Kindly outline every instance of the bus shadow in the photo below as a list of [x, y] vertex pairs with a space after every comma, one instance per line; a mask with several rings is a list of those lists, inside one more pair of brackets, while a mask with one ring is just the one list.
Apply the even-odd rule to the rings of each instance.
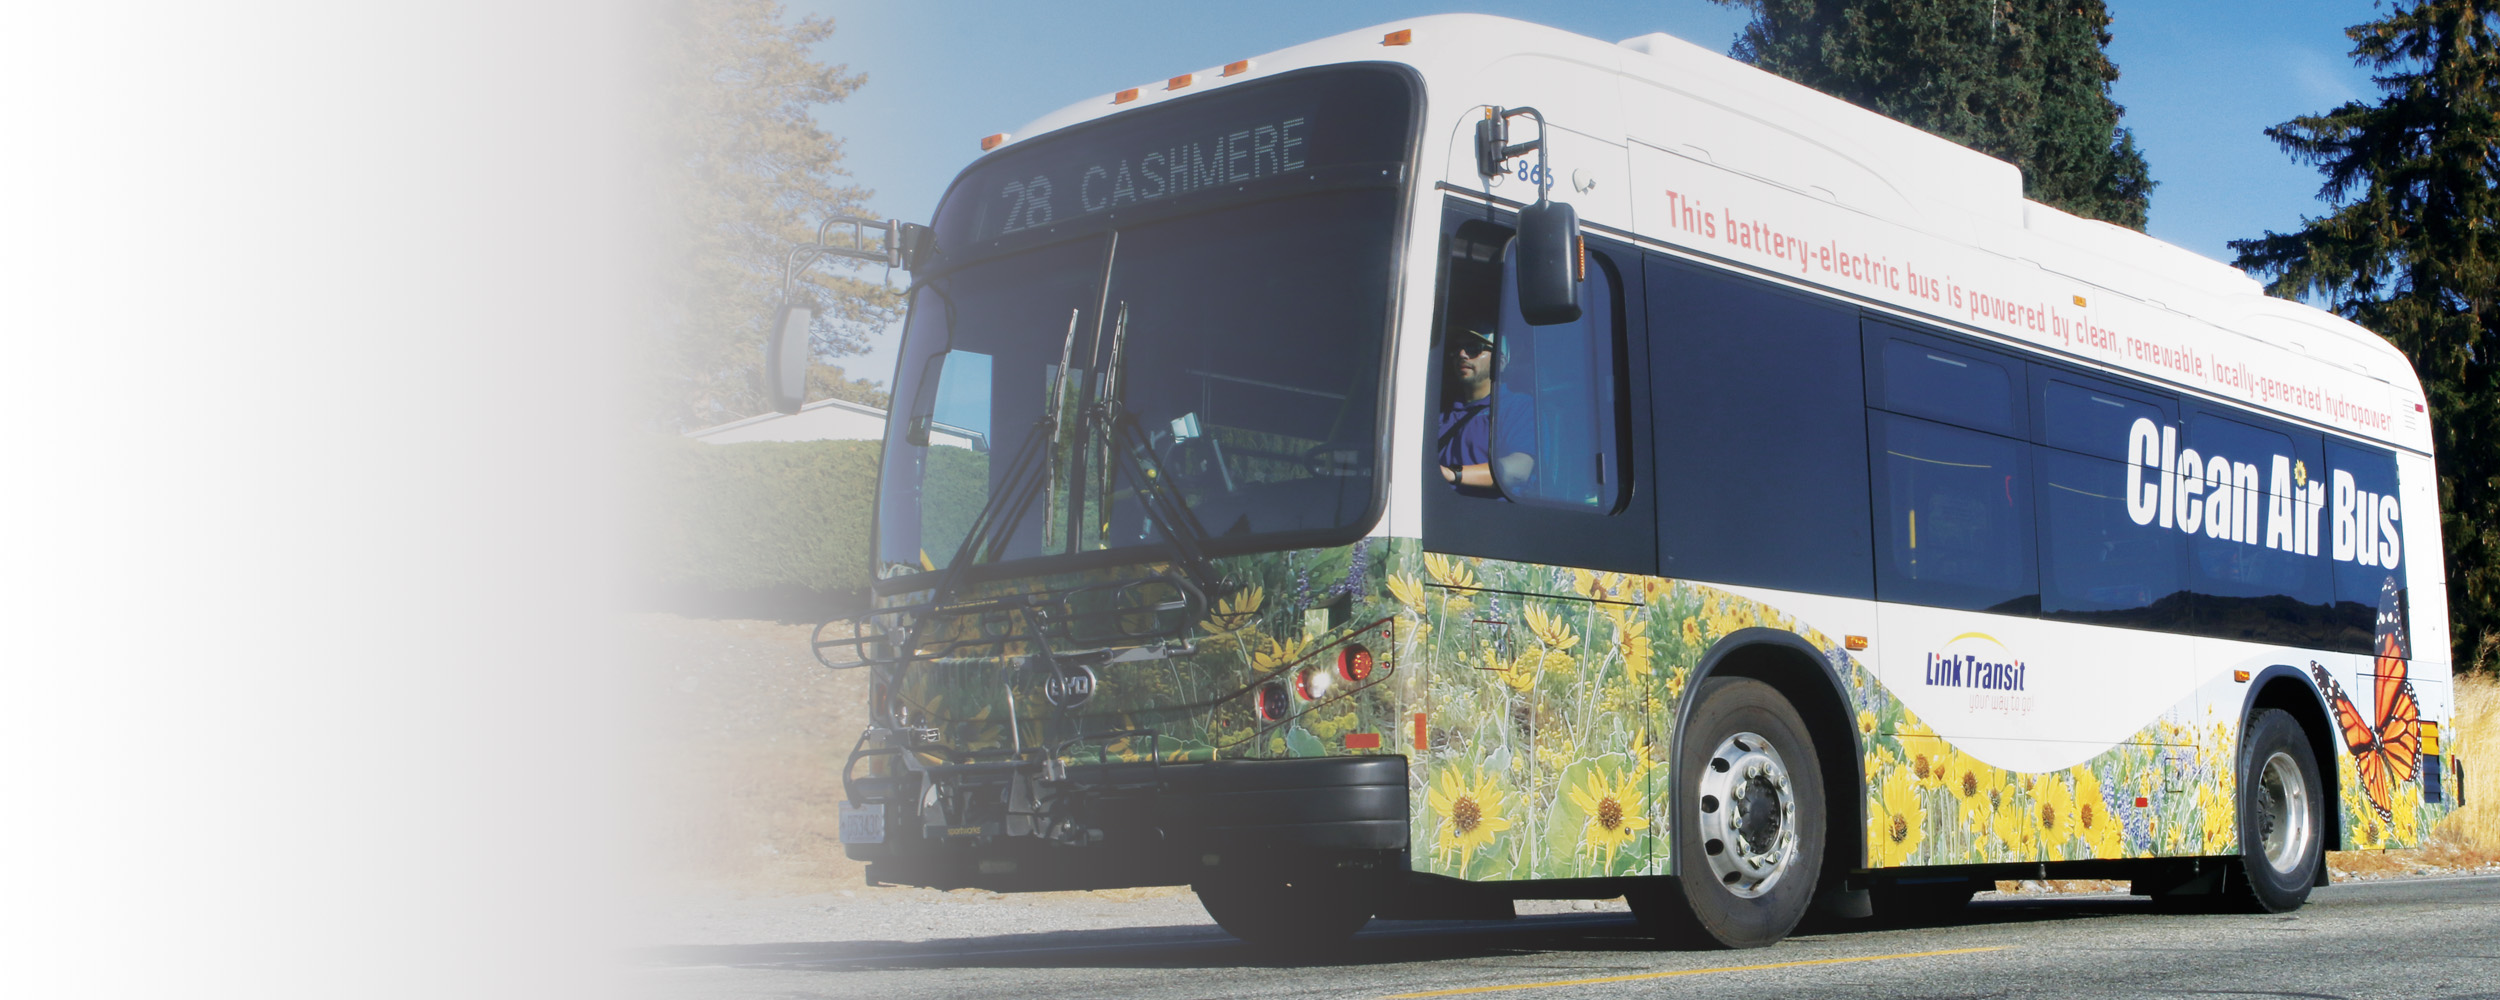
[[1282, 952], [1248, 945], [1209, 925], [1042, 932], [908, 942], [882, 941], [810, 942], [715, 946], [664, 946], [637, 950], [635, 960], [646, 966], [722, 966], [864, 971], [958, 968], [1236, 968], [1354, 966], [1558, 951], [1646, 951], [1655, 946], [1627, 913], [1532, 916], [1510, 921], [1380, 921], [1342, 945], [1316, 950]]
[[1963, 908], [1946, 914], [1911, 917], [1879, 916], [1849, 919], [1809, 917], [1791, 935], [1801, 937], [1851, 934], [1925, 928], [2031, 923], [2164, 914], [2151, 898], [2111, 894], [2051, 895], [1986, 898], [1975, 900]]
[[[652, 967], [729, 967], [829, 971], [880, 971], [964, 968], [1052, 969], [1069, 968], [1187, 969], [1367, 966], [1546, 953], [1657, 952], [1662, 949], [1629, 914], [1615, 913], [1524, 916], [1511, 921], [1379, 921], [1343, 945], [1315, 950], [1281, 951], [1250, 946], [1208, 925], [1055, 931], [916, 941], [834, 941], [705, 946], [659, 946], [635, 952], [636, 964]], [[1812, 920], [1796, 929], [1795, 938], [1838, 938], [1896, 930], [2082, 920], [2158, 913], [2150, 901], [2123, 896], [1985, 899], [1943, 919], [1912, 921], [1876, 918]]]

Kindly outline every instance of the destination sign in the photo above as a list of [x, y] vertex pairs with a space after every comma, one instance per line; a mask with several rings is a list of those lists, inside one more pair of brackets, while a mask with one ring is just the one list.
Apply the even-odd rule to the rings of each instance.
[[1117, 148], [1089, 147], [1090, 156], [1054, 157], [1032, 164], [1034, 171], [1005, 171], [991, 180], [977, 231], [980, 239], [1002, 236], [1124, 206], [1174, 197], [1217, 186], [1239, 184], [1306, 169], [1311, 165], [1311, 118], [1305, 114], [1223, 125], [1203, 125], [1165, 141], [1126, 143]]
[[1125, 226], [1162, 211], [1203, 209], [1208, 201], [1276, 197], [1311, 186], [1400, 182], [1414, 125], [1412, 83], [1403, 70], [1382, 66], [1348, 66], [1285, 74], [1273, 79], [1223, 85], [1042, 135], [999, 149], [975, 162], [949, 193], [936, 218], [940, 252], [959, 263], [979, 257], [990, 241], [1048, 230], [1065, 236], [1103, 227], [1115, 217]]

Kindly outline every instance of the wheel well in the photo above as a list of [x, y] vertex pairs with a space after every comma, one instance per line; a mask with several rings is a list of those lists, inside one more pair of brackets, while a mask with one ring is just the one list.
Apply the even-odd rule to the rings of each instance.
[[2343, 827], [2336, 750], [2333, 738], [2334, 730], [2320, 702], [2310, 687], [2289, 671], [2272, 672], [2250, 699], [2246, 716], [2240, 721], [2243, 737], [2256, 712], [2268, 708], [2284, 710], [2297, 722], [2313, 753], [2321, 778], [2327, 815], [2324, 847], [2328, 850], [2340, 850]]
[[1791, 703], [1807, 727], [1823, 777], [1826, 822], [1824, 879], [1831, 884], [1864, 865], [1863, 775], [1853, 713], [1847, 708], [1825, 661], [1793, 634], [1768, 629], [1750, 630], [1769, 634], [1748, 641], [1741, 631], [1706, 660], [1687, 689], [1688, 708], [1691, 694], [1706, 677], [1743, 677], [1769, 684]]

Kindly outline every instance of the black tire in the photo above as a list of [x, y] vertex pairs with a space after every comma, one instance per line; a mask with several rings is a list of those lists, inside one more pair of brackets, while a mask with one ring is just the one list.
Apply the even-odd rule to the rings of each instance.
[[1639, 918], [1668, 947], [1762, 948], [1784, 939], [1806, 913], [1815, 896], [1825, 840], [1824, 799], [1819, 765], [1802, 720], [1783, 695], [1765, 683], [1740, 677], [1704, 680], [1677, 742], [1669, 829], [1675, 877], [1652, 882], [1626, 896]]
[[1237, 880], [1196, 884], [1192, 888], [1211, 917], [1227, 932], [1251, 945], [1272, 948], [1305, 948], [1324, 947], [1345, 942], [1371, 920], [1375, 898], [1359, 880], [1342, 877], [1320, 877], [1288, 880], [1282, 878]]
[[2325, 841], [2325, 787], [2312, 749], [2297, 722], [2285, 711], [2262, 708], [2251, 719], [2239, 762], [2238, 823], [2242, 848], [2237, 866], [2225, 883], [2226, 906], [2250, 912], [2283, 913], [2302, 907], [2313, 885]]

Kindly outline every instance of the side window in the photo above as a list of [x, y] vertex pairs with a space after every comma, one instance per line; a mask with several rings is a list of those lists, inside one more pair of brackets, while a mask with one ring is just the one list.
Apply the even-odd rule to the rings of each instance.
[[1924, 417], [1995, 434], [2020, 437], [2024, 435], [2020, 364], [1872, 320], [1865, 324], [1869, 355], [1867, 359], [1870, 405], [1893, 412]]
[[2133, 487], [2139, 503], [2131, 510], [2127, 457], [2130, 437], [2138, 423], [2155, 428], [2174, 425], [2173, 402], [2035, 366], [2033, 384], [2041, 387], [2034, 412], [2040, 445], [2034, 448], [2039, 494], [2042, 615], [2049, 618], [2141, 628], [2184, 630], [2190, 620], [2183, 586], [2185, 539], [2179, 532], [2137, 521], [2144, 484], [2150, 480], [2139, 470]]
[[2040, 609], [2030, 448], [2024, 439], [2027, 414], [2018, 363], [1871, 319], [1864, 326], [1877, 525], [1877, 590], [1880, 600], [2029, 616]]
[[1532, 326], [1518, 313], [1516, 276], [1508, 229], [1475, 220], [1462, 225], [1452, 239], [1450, 291], [1446, 304], [1433, 452], [1440, 477], [1451, 494], [1470, 499], [1596, 512], [1615, 511], [1628, 485], [1622, 460], [1614, 281], [1600, 254], [1587, 272], [1579, 321]]
[[1612, 278], [1604, 266], [1590, 267], [1581, 319], [1575, 322], [1540, 326], [1528, 324], [1518, 312], [1516, 270], [1506, 252], [1498, 332], [1494, 342], [1494, 389], [1490, 396], [1490, 439], [1494, 484], [1503, 496], [1520, 503], [1587, 511], [1612, 511], [1625, 487], [1619, 444]]
[[2162, 491], [2158, 521], [2184, 534], [2189, 543], [2188, 585], [2195, 595], [2195, 632], [2232, 638], [2297, 645], [2322, 645], [2330, 638], [2331, 573], [2321, 551], [2320, 515], [2328, 492], [2319, 439], [2198, 412], [2190, 417], [2175, 454], [2155, 456], [2147, 446], [2146, 466], [2168, 462], [2177, 478]]
[[2042, 616], [2098, 624], [2177, 630], [2187, 626], [2187, 612], [2181, 580], [2184, 539], [2176, 532], [2135, 524], [2128, 511], [2125, 463], [2051, 448], [2036, 448], [2040, 482]]
[[2172, 422], [2168, 410], [2136, 396], [2052, 375], [2043, 378], [2040, 441], [2048, 446], [2082, 454], [2109, 457], [2121, 455], [2135, 420], [2148, 419], [2158, 426]]
[[2039, 605], [2027, 447], [2014, 439], [1901, 415], [1878, 412], [1870, 415], [1878, 460], [1874, 463], [1879, 524], [1878, 597], [1883, 600], [1941, 607], [2026, 615], [2035, 613]]
[[1874, 597], [1874, 543], [1870, 534], [1865, 388], [1859, 316], [1854, 308], [1663, 256], [1651, 256], [1645, 270], [1649, 400], [1655, 426], [1653, 471], [1660, 572], [1690, 579], [1863, 599]]
[[2359, 651], [2370, 650], [2376, 633], [2376, 618], [2385, 589], [2403, 590], [2407, 587], [2395, 463], [2392, 453], [2331, 440], [2325, 445], [2328, 468], [2328, 502], [2323, 513], [2327, 532], [2326, 550], [2333, 563], [2334, 603], [2331, 612], [2330, 647]]
[[[1505, 497], [1495, 480], [1497, 471], [1518, 475], [1522, 462], [1494, 463], [1494, 399], [1501, 354], [1499, 342], [1505, 312], [1515, 311], [1515, 303], [1504, 301], [1504, 290], [1514, 283], [1508, 280], [1507, 252], [1514, 230], [1479, 219], [1461, 223], [1448, 242], [1442, 328], [1437, 349], [1433, 462], [1446, 491], [1459, 497], [1497, 502]], [[1505, 408], [1514, 426], [1501, 443], [1515, 447], [1533, 435], [1534, 413], [1530, 404]], [[1533, 457], [1522, 455], [1531, 469]]]
[[1623, 284], [1615, 261], [1637, 257], [1592, 235], [1587, 241], [1587, 270], [1579, 287], [1582, 316], [1569, 324], [1530, 325], [1519, 315], [1509, 256], [1514, 230], [1503, 212], [1453, 203], [1445, 219], [1442, 293], [1438, 321], [1429, 349], [1433, 387], [1422, 402], [1431, 412], [1422, 462], [1424, 539], [1428, 550], [1579, 568], [1648, 573], [1657, 571], [1651, 516], [1656, 500], [1638, 487], [1647, 431], [1630, 425], [1630, 414], [1647, 411], [1649, 391], [1627, 379], [1627, 367], [1642, 360], [1641, 346], [1625, 338], [1625, 317], [1642, 314], [1641, 288]]

